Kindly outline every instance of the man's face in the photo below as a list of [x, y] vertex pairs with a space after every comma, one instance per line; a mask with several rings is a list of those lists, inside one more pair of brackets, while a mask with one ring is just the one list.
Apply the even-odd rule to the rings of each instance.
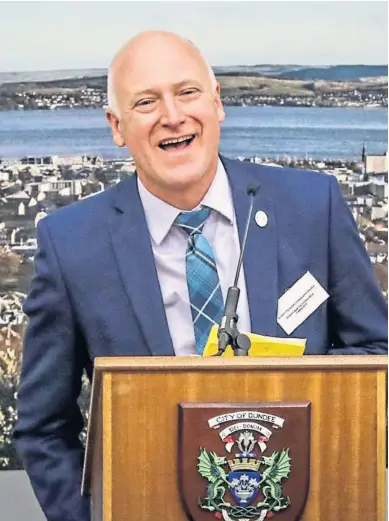
[[132, 52], [120, 66], [116, 72], [116, 93], [120, 112], [118, 122], [109, 117], [116, 143], [120, 146], [126, 145], [134, 158], [139, 176], [145, 187], [156, 196], [166, 200], [169, 192], [207, 185], [211, 183], [216, 170], [218, 148], [220, 136], [220, 123], [224, 118], [224, 111], [221, 103], [219, 86], [213, 89], [207, 67], [191, 46], [180, 43], [160, 40], [157, 45], [144, 43]]

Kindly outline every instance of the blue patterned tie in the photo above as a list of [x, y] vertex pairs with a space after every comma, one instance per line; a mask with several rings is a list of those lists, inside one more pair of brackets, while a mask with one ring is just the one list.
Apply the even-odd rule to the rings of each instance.
[[202, 233], [203, 227], [211, 212], [210, 208], [204, 207], [199, 210], [180, 213], [174, 222], [189, 234], [188, 244], [186, 252], [186, 275], [196, 342], [196, 353], [201, 355], [203, 351], [213, 324], [218, 324], [222, 316], [224, 305], [215, 259], [211, 246]]

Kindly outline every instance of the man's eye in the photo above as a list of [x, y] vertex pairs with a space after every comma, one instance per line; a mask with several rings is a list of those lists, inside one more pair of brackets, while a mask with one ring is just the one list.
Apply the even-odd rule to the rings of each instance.
[[146, 106], [151, 104], [155, 101], [152, 99], [141, 99], [143, 100], [139, 100], [136, 104], [136, 106]]
[[197, 89], [193, 88], [189, 88], [191, 89], [183, 89], [185, 90], [181, 91], [181, 95], [189, 95], [197, 92]]

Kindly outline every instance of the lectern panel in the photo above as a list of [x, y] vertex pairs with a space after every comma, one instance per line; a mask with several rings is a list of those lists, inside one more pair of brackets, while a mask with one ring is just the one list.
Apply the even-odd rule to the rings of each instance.
[[[384, 446], [384, 413], [385, 373], [358, 369], [345, 373], [336, 368], [329, 368], [325, 371], [303, 368], [285, 372], [271, 368], [259, 371], [235, 369], [213, 370], [167, 370], [113, 372], [110, 384], [109, 404], [104, 400], [104, 407], [109, 409], [112, 424], [108, 442], [112, 446], [103, 457], [110, 457], [111, 466], [109, 480], [103, 487], [110, 504], [105, 505], [105, 509], [112, 509], [105, 521], [186, 521], [188, 517], [182, 503], [179, 490], [178, 459], [179, 435], [178, 428], [179, 404], [185, 402], [210, 404], [223, 403], [311, 401], [310, 482], [308, 499], [301, 520], [306, 521], [323, 521], [328, 520], [347, 521], [384, 520], [384, 483], [385, 461], [377, 459]], [[213, 521], [219, 517], [213, 513], [199, 509], [194, 521]], [[286, 510], [271, 515], [274, 521], [293, 521]], [[196, 453], [187, 454], [187, 458], [198, 458], [200, 451], [198, 446]], [[377, 430], [377, 416], [382, 427]], [[204, 493], [208, 483], [204, 479]], [[194, 434], [198, 427], [195, 423], [193, 427]]]

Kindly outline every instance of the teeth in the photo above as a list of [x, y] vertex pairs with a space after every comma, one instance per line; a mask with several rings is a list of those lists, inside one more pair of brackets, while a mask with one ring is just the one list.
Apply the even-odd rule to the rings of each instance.
[[183, 142], [193, 137], [193, 135], [189, 135], [181, 138], [169, 140], [161, 142], [161, 145], [165, 145], [179, 143]]

